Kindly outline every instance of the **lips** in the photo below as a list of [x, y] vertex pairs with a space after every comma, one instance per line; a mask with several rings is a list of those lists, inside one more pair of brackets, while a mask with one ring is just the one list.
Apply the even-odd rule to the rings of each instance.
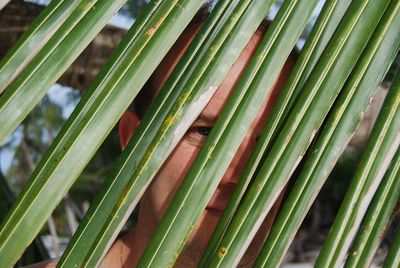
[[221, 217], [223, 213], [223, 211], [215, 209], [208, 207], [207, 207], [205, 211], [206, 211], [212, 215], [214, 216]]
[[206, 208], [206, 210], [214, 214], [221, 214], [225, 209], [229, 201], [229, 199], [233, 192], [236, 185], [237, 184], [226, 184], [218, 186], [218, 187], [214, 193], [208, 204]]

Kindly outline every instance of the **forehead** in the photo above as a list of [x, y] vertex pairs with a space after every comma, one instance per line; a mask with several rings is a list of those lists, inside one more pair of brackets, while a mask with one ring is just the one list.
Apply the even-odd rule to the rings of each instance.
[[262, 39], [263, 35], [261, 32], [257, 31], [245, 48], [240, 55], [230, 70], [228, 74], [208, 104], [204, 109], [203, 113], [209, 117], [217, 117], [221, 111], [229, 96], [232, 92], [237, 82], [249, 63], [257, 48]]
[[[257, 30], [236, 61], [221, 84], [218, 89], [205, 108], [202, 113], [202, 116], [210, 118], [215, 118], [218, 116], [237, 82], [251, 59], [262, 39], [264, 33], [260, 30]], [[195, 24], [189, 26], [183, 33], [157, 68], [152, 76], [148, 89], [151, 93], [152, 98], [158, 93], [175, 67], [202, 24]]]

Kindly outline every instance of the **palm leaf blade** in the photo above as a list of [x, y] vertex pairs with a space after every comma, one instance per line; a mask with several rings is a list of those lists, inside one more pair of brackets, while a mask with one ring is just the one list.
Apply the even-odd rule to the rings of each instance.
[[2, 93], [6, 88], [22, 70], [34, 57], [46, 43], [55, 33], [66, 19], [67, 19], [78, 5], [81, 4], [82, 0], [64, 0], [62, 1], [52, 1], [32, 24], [30, 27], [0, 62], [0, 93]]
[[[212, 266], [229, 265], [238, 253], [242, 253], [269, 210], [301, 159], [341, 88], [350, 73], [373, 31], [377, 23], [370, 20], [371, 17], [380, 19], [388, 3], [361, 1], [353, 2], [326, 49], [324, 53], [305, 86], [305, 94], [299, 100], [281, 133], [254, 182], [250, 187], [229, 227], [221, 243], [217, 254], [213, 256]], [[340, 66], [333, 64], [337, 61], [341, 61]]]
[[305, 45], [290, 77], [281, 93], [280, 97], [274, 107], [273, 113], [268, 121], [265, 129], [258, 139], [256, 147], [230, 199], [207, 247], [202, 257], [200, 265], [204, 265], [208, 258], [217, 248], [218, 244], [242, 198], [263, 156], [267, 150], [266, 148], [270, 147], [272, 138], [277, 133], [278, 125], [282, 124], [284, 116], [284, 111], [287, 114], [290, 107], [289, 100], [296, 98], [297, 93], [304, 83], [319, 56], [322, 51], [316, 47], [324, 48], [348, 5], [348, 2], [342, 1], [339, 6], [335, 1], [327, 2], [316, 23], [315, 27], [307, 40]]
[[92, 0], [88, 1], [83, 1], [74, 11], [63, 24], [19, 75], [6, 89], [0, 97], [0, 137], [0, 143], [16, 128], [56, 81], [81, 52], [103, 27], [116, 11], [121, 7], [125, 0], [109, 1], [111, 0]]
[[[215, 9], [216, 12], [212, 13], [181, 60], [164, 87], [152, 103], [131, 140], [124, 151], [120, 161], [117, 165], [117, 167], [106, 181], [106, 184], [86, 215], [64, 254], [59, 262], [60, 266], [67, 266], [80, 263], [79, 256], [85, 260], [91, 250], [92, 259], [98, 259], [98, 254], [95, 252], [103, 252], [107, 250], [105, 244], [108, 244], [108, 240], [112, 240], [115, 235], [120, 230], [117, 228], [112, 229], [107, 221], [108, 216], [122, 194], [125, 187], [133, 173], [135, 168], [142, 157], [146, 148], [154, 137], [163, 120], [174, 102], [182, 91], [187, 80], [196, 69], [197, 64], [200, 59], [208, 50], [216, 34], [220, 29], [220, 25], [228, 19], [227, 14], [230, 14], [231, 7], [236, 5], [236, 3], [230, 4], [228, 8], [226, 7], [230, 1], [220, 1]], [[98, 237], [102, 229], [109, 230], [101, 235], [101, 238]], [[88, 227], [96, 226], [96, 228], [88, 228]], [[90, 244], [96, 241], [96, 245]], [[228, 12], [223, 12], [226, 8]], [[133, 207], [137, 203], [133, 203]], [[81, 241], [85, 241], [84, 245]], [[141, 189], [139, 186], [139, 193]]]
[[[154, 1], [149, 5], [148, 14], [143, 15], [144, 25], [138, 24], [133, 27], [79, 104], [54, 142], [34, 172], [0, 230], [0, 256], [11, 263], [15, 261], [24, 246], [30, 242], [39, 230], [45, 220], [80, 173], [111, 129], [114, 125], [170, 47], [201, 5], [201, 3], [194, 1], [185, 4], [188, 8], [178, 14], [176, 6], [163, 2], [160, 10], [148, 20], [147, 15], [154, 13], [152, 8], [159, 7], [160, 1]], [[157, 29], [153, 28], [162, 17], [162, 23]], [[171, 10], [175, 10], [174, 16], [167, 16]], [[29, 228], [25, 228], [26, 224], [29, 224]]]
[[394, 268], [399, 267], [400, 263], [400, 227], [398, 227], [396, 231], [395, 238], [393, 244], [392, 244], [384, 263], [383, 267], [386, 268]]
[[377, 249], [383, 237], [383, 234], [387, 228], [389, 223], [390, 217], [400, 196], [400, 150], [397, 150], [397, 155], [393, 158], [392, 163], [377, 191], [360, 228], [346, 263], [346, 267], [353, 267], [368, 266], [372, 260]]
[[[235, 152], [245, 135], [246, 131], [260, 106], [268, 94], [273, 83], [307, 21], [316, 2], [300, 7], [297, 3], [293, 2], [278, 14], [279, 19], [271, 27], [250, 64], [225, 107], [199, 155], [188, 174], [165, 216], [160, 224], [160, 228], [156, 233], [148, 248], [149, 259], [155, 252], [150, 250], [153, 242], [156, 250], [163, 253], [175, 246], [172, 256], [180, 250], [189, 234], [191, 228], [204, 210], [211, 196], [230, 162]], [[290, 24], [285, 22], [292, 16], [296, 18]], [[149, 265], [150, 262], [144, 263], [140, 265]], [[159, 265], [163, 265], [158, 262], [153, 261]], [[185, 228], [185, 233], [181, 231]]]
[[306, 162], [277, 218], [275, 223], [259, 257], [256, 265], [265, 266], [275, 266], [282, 259], [300, 225], [323, 183], [350, 139], [361, 119], [360, 115], [364, 112], [395, 56], [398, 50], [398, 44], [399, 28], [393, 18], [389, 13], [394, 11], [396, 15], [396, 9], [389, 9], [380, 24], [353, 73], [350, 80], [343, 91], [315, 144], [309, 151], [313, 152]]
[[393, 83], [392, 89], [386, 97], [383, 107], [375, 124], [362, 160], [345, 196], [341, 206], [315, 265], [318, 267], [325, 267], [328, 265], [336, 265], [342, 263], [349, 248], [361, 221], [376, 190], [385, 173], [390, 162], [398, 148], [400, 141], [400, 92], [399, 88], [400, 78], [400, 71]]
[[[160, 130], [139, 164], [138, 167], [119, 200], [112, 214], [124, 216], [129, 206], [138, 196], [134, 193], [142, 188], [143, 181], [146, 184], [149, 177], [154, 176], [154, 172], [159, 168], [166, 157], [197, 115], [202, 109], [218, 86], [222, 81], [227, 72], [233, 64], [239, 53], [251, 36], [251, 32], [240, 31], [239, 28], [232, 29], [234, 25], [241, 23], [240, 16], [233, 16], [229, 23], [208, 49], [208, 53], [199, 61], [200, 74], [193, 75], [189, 80], [184, 92], [179, 97], [175, 105], [172, 109], [172, 115], [168, 115]], [[233, 39], [227, 41], [226, 39], [232, 31], [242, 33], [239, 36], [231, 35]], [[192, 114], [188, 117], [182, 118], [182, 116], [188, 109], [196, 107], [195, 110], [190, 110]], [[247, 20], [253, 24], [252, 28], [255, 32], [257, 25], [252, 19]], [[242, 4], [237, 12], [244, 12], [246, 5]], [[115, 227], [116, 221], [110, 217], [108, 227], [112, 223]], [[209, 67], [211, 61], [219, 62], [223, 67], [214, 64]], [[154, 154], [158, 157], [149, 162], [149, 157]], [[239, 26], [244, 28], [249, 25]], [[262, 16], [258, 16], [259, 22]], [[221, 46], [226, 43], [230, 45]], [[200, 99], [202, 104], [199, 107]], [[178, 110], [184, 108], [184, 111]], [[177, 110], [180, 114], [176, 114]]]

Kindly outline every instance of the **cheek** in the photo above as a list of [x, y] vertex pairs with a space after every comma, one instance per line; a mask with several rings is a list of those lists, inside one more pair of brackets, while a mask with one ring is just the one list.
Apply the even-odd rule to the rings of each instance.
[[147, 191], [148, 198], [146, 198], [150, 204], [154, 214], [158, 221], [161, 219], [169, 204], [179, 187], [200, 149], [199, 147], [189, 144], [183, 139], [177, 146], [164, 164], [158, 172]]
[[[248, 133], [245, 137], [238, 149], [227, 170], [224, 176], [224, 182], [227, 182], [237, 184], [243, 171], [249, 160], [256, 144], [256, 138], [255, 134]], [[230, 181], [225, 181], [228, 179]]]

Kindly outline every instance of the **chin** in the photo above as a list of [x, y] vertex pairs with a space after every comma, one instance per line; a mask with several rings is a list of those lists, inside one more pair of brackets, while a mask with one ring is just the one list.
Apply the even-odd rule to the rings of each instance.
[[[203, 213], [198, 223], [196, 228], [193, 232], [184, 250], [191, 253], [189, 254], [193, 255], [193, 252], [197, 252], [195, 258], [199, 261], [212, 235], [214, 230], [218, 223], [223, 213], [219, 211], [210, 209], [206, 209]], [[252, 264], [255, 260], [258, 254], [267, 235], [270, 226], [266, 220], [258, 231], [256, 235], [239, 264], [239, 266], [246, 267]]]
[[218, 223], [218, 222], [222, 215], [222, 212], [220, 212], [213, 210], [206, 209], [201, 216], [186, 245], [184, 251], [188, 252], [198, 261], [199, 261], [212, 235], [214, 230]]

